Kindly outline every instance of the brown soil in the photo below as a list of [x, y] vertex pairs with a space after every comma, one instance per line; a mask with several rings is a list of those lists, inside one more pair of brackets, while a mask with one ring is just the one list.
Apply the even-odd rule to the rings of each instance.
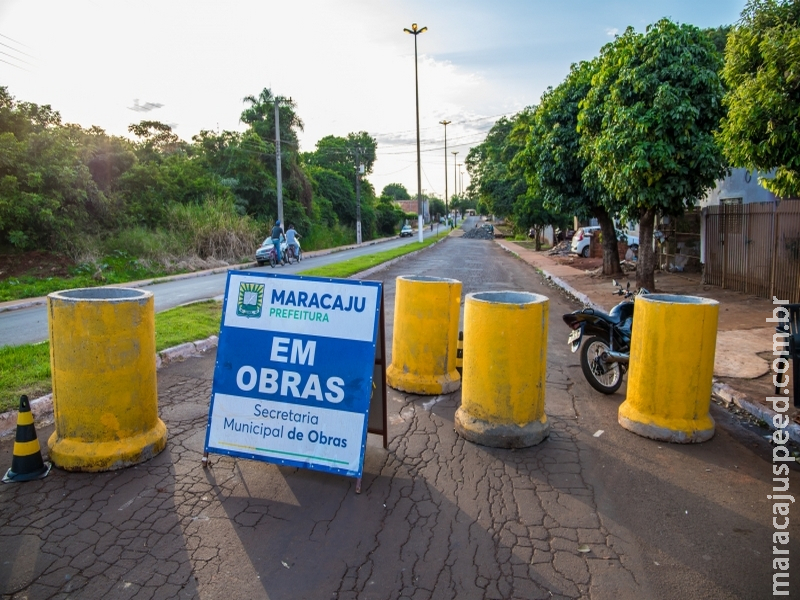
[[65, 256], [43, 251], [32, 251], [23, 253], [7, 254], [0, 254], [0, 280], [24, 276], [43, 277], [69, 277], [69, 269], [74, 266], [73, 262]]
[[553, 255], [551, 258], [559, 264], [568, 266], [585, 271], [589, 270], [590, 271], [602, 267], [603, 259], [601, 258], [586, 258], [574, 254], [570, 255]]

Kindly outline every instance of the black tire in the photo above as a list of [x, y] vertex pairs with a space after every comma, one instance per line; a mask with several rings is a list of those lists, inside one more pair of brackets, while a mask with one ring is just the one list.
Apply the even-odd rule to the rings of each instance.
[[258, 260], [257, 263], [259, 267], [264, 266], [266, 264], [265, 261], [261, 260]]
[[276, 264], [276, 258], [274, 254], [271, 254], [269, 260], [271, 268], [274, 268]]
[[590, 254], [590, 245], [587, 245], [582, 251], [582, 256], [585, 258], [589, 258]]
[[287, 250], [284, 254], [285, 263], [290, 264], [292, 263], [292, 255], [291, 251]]
[[614, 394], [622, 384], [623, 371], [619, 363], [604, 363], [597, 358], [609, 349], [607, 342], [599, 337], [593, 336], [584, 340], [580, 352], [580, 360], [583, 373], [589, 384], [596, 390], [604, 394]]

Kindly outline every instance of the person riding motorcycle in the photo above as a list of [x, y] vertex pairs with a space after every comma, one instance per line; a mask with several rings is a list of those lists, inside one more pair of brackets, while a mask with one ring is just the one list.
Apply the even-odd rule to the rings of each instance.
[[294, 251], [294, 256], [299, 259], [300, 253], [300, 247], [297, 241], [301, 237], [295, 230], [293, 225], [290, 224], [285, 234], [287, 243], [287, 246], [292, 246]]
[[284, 235], [280, 220], [276, 220], [275, 225], [272, 229], [271, 234], [271, 238], [276, 254], [278, 263], [281, 261], [281, 252], [280, 247], [281, 243], [281, 239]]

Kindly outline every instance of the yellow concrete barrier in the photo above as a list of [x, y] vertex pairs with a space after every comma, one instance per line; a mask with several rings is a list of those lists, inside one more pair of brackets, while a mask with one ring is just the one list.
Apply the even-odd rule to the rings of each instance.
[[626, 401], [619, 407], [618, 420], [623, 427], [644, 437], [670, 442], [693, 443], [706, 441], [714, 435], [715, 423], [709, 414], [719, 306], [717, 301], [698, 297], [660, 294], [637, 296], [632, 337]]
[[540, 443], [549, 433], [549, 424], [545, 412], [545, 391], [549, 298], [528, 292], [498, 291], [468, 294], [466, 298], [464, 320], [464, 351], [462, 403], [455, 415], [455, 431], [465, 439], [482, 445], [506, 448], [522, 448]]
[[73, 471], [105, 471], [140, 463], [158, 454], [166, 446], [166, 427], [158, 417], [155, 351], [154, 302], [152, 292], [125, 288], [91, 288], [57, 292], [48, 295], [48, 310], [55, 430], [48, 441], [51, 459], [56, 466]]
[[396, 389], [420, 395], [435, 395], [453, 392], [460, 386], [461, 380], [456, 367], [456, 358], [462, 284], [458, 280], [429, 277], [401, 277], [396, 278], [396, 288], [392, 345], [392, 361], [387, 370], [387, 384]]

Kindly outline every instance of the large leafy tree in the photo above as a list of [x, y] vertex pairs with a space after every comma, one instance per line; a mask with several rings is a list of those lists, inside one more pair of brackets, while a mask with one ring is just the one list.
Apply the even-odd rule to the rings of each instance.
[[762, 180], [763, 185], [778, 195], [784, 197], [800, 197], [800, 3], [796, 0], [751, 0], [743, 11], [741, 19], [728, 38], [723, 76], [729, 90], [724, 101], [729, 112], [722, 122], [720, 136], [726, 156], [733, 165], [754, 170], [769, 171], [776, 169], [774, 179]]
[[598, 67], [598, 61], [573, 64], [565, 81], [555, 88], [546, 91], [532, 121], [527, 145], [519, 160], [523, 165], [531, 187], [538, 190], [538, 197], [548, 209], [564, 216], [574, 215], [581, 219], [596, 218], [601, 228], [603, 244], [603, 274], [614, 275], [621, 271], [614, 221], [607, 207], [616, 206], [606, 190], [591, 178], [583, 178], [588, 160], [580, 151], [581, 137], [577, 130], [579, 107], [591, 88], [591, 81]]
[[489, 212], [501, 217], [513, 215], [514, 201], [526, 192], [527, 184], [522, 173], [512, 168], [512, 160], [522, 148], [518, 141], [511, 138], [511, 133], [518, 120], [524, 117], [519, 114], [510, 119], [503, 117], [496, 122], [482, 143], [470, 149], [465, 161], [470, 176], [471, 186], [477, 196], [476, 200], [484, 205]]
[[410, 200], [411, 198], [409, 193], [403, 184], [397, 183], [390, 183], [385, 186], [382, 191], [381, 196], [382, 197], [386, 196], [396, 201], [405, 200]]
[[[275, 97], [270, 89], [266, 88], [257, 96], [248, 96], [243, 99], [247, 106], [240, 116], [240, 120], [249, 126], [249, 131], [258, 136], [260, 142], [252, 146], [242, 139], [241, 150], [259, 153], [259, 159], [264, 169], [275, 174], [275, 104], [278, 102], [281, 149], [281, 162], [285, 218], [296, 222], [300, 219], [305, 219], [312, 209], [312, 185], [300, 166], [298, 132], [303, 130], [304, 124], [296, 112], [296, 105], [292, 98]], [[268, 214], [277, 215], [277, 204], [273, 204], [265, 193], [264, 201], [269, 204], [250, 207], [251, 214], [263, 215]], [[262, 152], [262, 146], [272, 145], [272, 153]]]
[[643, 35], [630, 29], [602, 49], [598, 69], [579, 115], [579, 130], [582, 134], [581, 153], [588, 163], [584, 176], [602, 186], [610, 198], [623, 200], [622, 216], [640, 221], [640, 245], [636, 285], [653, 289], [655, 264], [652, 242], [655, 214], [677, 215], [700, 199], [727, 170], [713, 134], [723, 114], [722, 101], [723, 90], [718, 74], [721, 67], [720, 58], [707, 34], [693, 26], [676, 24], [664, 18], [648, 28]]

